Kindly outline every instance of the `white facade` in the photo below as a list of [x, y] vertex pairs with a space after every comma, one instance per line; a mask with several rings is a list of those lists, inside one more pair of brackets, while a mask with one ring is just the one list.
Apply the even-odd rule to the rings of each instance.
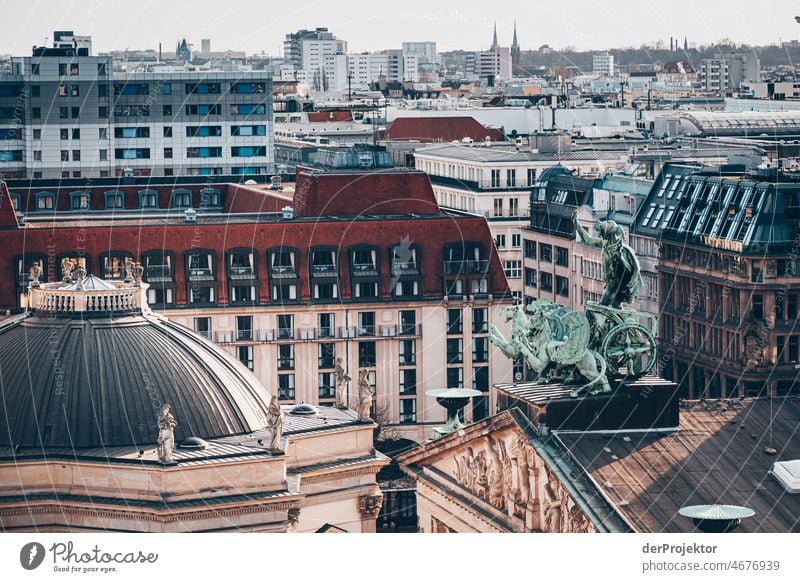
[[347, 45], [345, 41], [333, 39], [334, 40], [303, 40], [301, 44], [301, 68], [305, 73], [304, 75], [312, 90], [317, 91], [338, 91], [347, 87], [347, 62], [346, 51]]
[[594, 54], [592, 58], [592, 70], [593, 74], [608, 76], [613, 76], [615, 72], [614, 56], [607, 52]]
[[402, 42], [402, 50], [405, 55], [416, 55], [419, 63], [429, 64], [434, 63], [439, 63], [439, 56], [437, 52], [436, 42], [430, 41], [423, 41], [419, 42]]
[[508, 79], [512, 78], [512, 63], [510, 47], [497, 47], [491, 50], [476, 52], [474, 56], [474, 76], [479, 79], [494, 76], [495, 79]]

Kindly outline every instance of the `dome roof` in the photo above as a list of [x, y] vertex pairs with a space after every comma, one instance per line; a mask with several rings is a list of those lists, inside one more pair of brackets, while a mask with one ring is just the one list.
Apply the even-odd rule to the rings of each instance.
[[[0, 445], [45, 448], [80, 448], [155, 444], [157, 438], [157, 418], [161, 404], [170, 403], [176, 420], [175, 439], [179, 442], [189, 437], [212, 438], [253, 432], [265, 427], [270, 394], [240, 362], [206, 338], [147, 310], [145, 301], [142, 311], [131, 314], [130, 310], [115, 314], [63, 312], [44, 314], [37, 311], [11, 318], [0, 325]], [[45, 304], [33, 294], [32, 305]]]

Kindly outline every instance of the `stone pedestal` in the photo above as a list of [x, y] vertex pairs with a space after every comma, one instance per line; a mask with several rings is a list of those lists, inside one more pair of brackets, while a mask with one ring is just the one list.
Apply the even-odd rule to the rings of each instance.
[[678, 389], [675, 383], [653, 376], [647, 376], [630, 383], [622, 382], [610, 393], [593, 396], [574, 398], [569, 395], [573, 387], [560, 384], [547, 384], [525, 383], [496, 385], [499, 409], [520, 408], [537, 428], [544, 425], [550, 430], [595, 431], [637, 430], [648, 429], [658, 430], [675, 429], [679, 424], [679, 408]]

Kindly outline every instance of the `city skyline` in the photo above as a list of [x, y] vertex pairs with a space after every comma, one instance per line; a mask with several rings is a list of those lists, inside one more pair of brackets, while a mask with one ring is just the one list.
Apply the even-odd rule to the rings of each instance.
[[[64, 4], [41, 0], [32, 4], [5, 3], [4, 10], [8, 22], [18, 22], [17, 32], [7, 35], [0, 47], [0, 54], [27, 55], [33, 45], [42, 46], [52, 43], [52, 30], [73, 30], [80, 35], [92, 35], [95, 53], [126, 49], [157, 49], [160, 42], [164, 51], [173, 51], [178, 40], [185, 38], [199, 49], [201, 38], [211, 38], [213, 50], [243, 50], [251, 54], [263, 52], [273, 56], [281, 55], [284, 35], [297, 29], [324, 26], [346, 41], [350, 52], [375, 51], [398, 46], [404, 41], [436, 41], [440, 51], [485, 49], [490, 45], [495, 23], [479, 3], [444, 0], [434, 10], [424, 3], [410, 2], [400, 7], [377, 7], [360, 1], [348, 2], [346, 11], [338, 4], [323, 0], [298, 2], [295, 8], [275, 14], [268, 7], [249, 0], [228, 3], [220, 10], [207, 0], [164, 6], [151, 1], [144, 3], [136, 14], [115, 10], [117, 3]], [[724, 13], [713, 3], [690, 5], [687, 10], [677, 11], [651, 3], [632, 11], [621, 2], [582, 2], [568, 11], [561, 7], [538, 2], [524, 2], [513, 11], [505, 11], [496, 22], [499, 44], [510, 46], [515, 21], [521, 50], [533, 50], [546, 43], [558, 50], [571, 45], [579, 50], [599, 50], [640, 46], [661, 40], [668, 46], [670, 36], [699, 45], [710, 44], [727, 37], [740, 44], [767, 45], [800, 37], [800, 29], [795, 19], [797, 9], [789, 0], [765, 4], [757, 20], [748, 15], [748, 6], [741, 0], [726, 3]], [[246, 21], [250, 29], [242, 33], [237, 22]], [[641, 28], [643, 13], [652, 25]], [[156, 13], [158, 26], [148, 25]]]

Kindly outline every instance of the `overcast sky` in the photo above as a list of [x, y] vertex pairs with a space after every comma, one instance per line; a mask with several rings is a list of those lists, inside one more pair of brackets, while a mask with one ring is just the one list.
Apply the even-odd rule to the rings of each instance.
[[137, 0], [40, 0], [14, 1], [0, 0], [4, 28], [0, 40], [0, 53], [28, 56], [33, 45], [51, 44], [52, 30], [65, 29], [93, 37], [94, 53], [116, 49], [156, 48], [161, 41], [165, 50], [173, 50], [177, 40], [184, 37], [199, 49], [200, 38], [212, 38], [212, 50], [230, 49], [279, 54], [285, 33], [299, 29], [326, 26], [338, 37], [347, 41], [351, 52], [398, 47], [402, 41], [435, 40], [442, 51], [460, 48], [474, 50], [488, 47], [496, 18], [500, 45], [510, 46], [514, 19], [523, 51], [546, 43], [558, 49], [571, 45], [583, 50], [635, 46], [661, 39], [668, 44], [671, 35], [702, 45], [727, 37], [748, 44], [771, 44], [800, 37], [800, 26], [793, 17], [800, 14], [800, 3], [796, 0], [603, 0], [499, 1], [485, 0], [373, 0], [289, 0]]

